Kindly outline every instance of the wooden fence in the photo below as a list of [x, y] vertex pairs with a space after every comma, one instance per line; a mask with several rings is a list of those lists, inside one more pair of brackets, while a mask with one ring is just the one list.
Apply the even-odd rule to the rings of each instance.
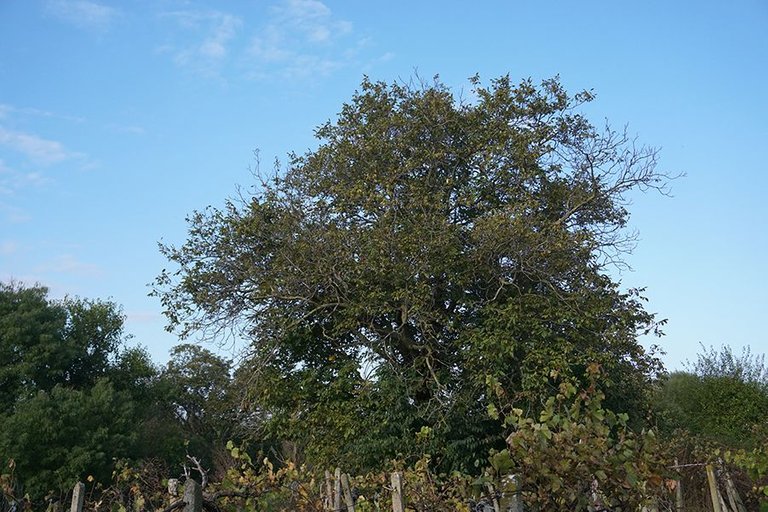
[[[714, 465], [710, 464], [686, 464], [673, 466], [675, 469], [690, 468], [704, 468], [706, 475], [711, 504], [713, 512], [748, 512], [745, 507], [728, 472], [723, 468], [719, 473], [719, 482]], [[327, 512], [355, 512], [356, 508], [355, 494], [350, 484], [350, 476], [337, 468], [333, 475], [326, 470], [321, 492], [323, 510]], [[503, 479], [500, 490], [489, 485], [485, 500], [474, 507], [473, 512], [525, 512], [520, 493], [520, 482], [517, 476], [510, 475]], [[178, 510], [185, 512], [202, 512], [204, 505], [203, 487], [194, 478], [187, 478], [184, 484], [184, 493], [168, 506], [163, 512]], [[392, 512], [406, 512], [408, 501], [402, 473], [393, 471], [390, 476], [390, 486], [386, 487], [386, 491], [391, 493]], [[79, 481], [73, 489], [70, 512], [84, 512], [86, 485]], [[676, 480], [674, 487], [674, 512], [694, 511], [684, 506], [682, 483]], [[169, 482], [169, 492], [173, 495], [179, 496], [175, 491], [179, 482], [172, 478]], [[657, 507], [644, 508], [642, 512], [660, 512]], [[218, 496], [207, 496], [209, 501]]]
[[[350, 476], [341, 472], [340, 468], [337, 468], [332, 478], [330, 471], [326, 471], [323, 501], [324, 510], [330, 512], [355, 512], [356, 505], [350, 485]], [[518, 479], [513, 475], [509, 475], [504, 481], [504, 488], [499, 492], [490, 487], [489, 502], [475, 509], [479, 512], [523, 512], [523, 507], [519, 495]], [[391, 486], [387, 489], [391, 492], [392, 512], [406, 512], [407, 502], [406, 490], [404, 486], [402, 472], [393, 472], [390, 476]]]

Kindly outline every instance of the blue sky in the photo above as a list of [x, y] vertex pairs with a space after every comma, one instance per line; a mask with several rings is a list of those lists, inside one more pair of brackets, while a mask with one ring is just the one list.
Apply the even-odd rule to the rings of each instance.
[[639, 245], [627, 259], [634, 270], [616, 273], [625, 287], [646, 286], [650, 310], [669, 320], [662, 343], [670, 369], [695, 356], [700, 345], [752, 346], [753, 352], [768, 352], [763, 320], [767, 316], [768, 188], [768, 4], [764, 1], [592, 1], [382, 2], [295, 0], [251, 1], [140, 0], [125, 2], [87, 0], [1, 0], [0, 15], [0, 279], [46, 284], [56, 298], [66, 294], [114, 300], [124, 306], [128, 331], [161, 363], [177, 340], [165, 331], [158, 300], [147, 297], [148, 285], [166, 264], [156, 242], [182, 243], [186, 236], [185, 215], [234, 195], [237, 184], [249, 185], [254, 150], [259, 148], [263, 164], [314, 147], [313, 129], [336, 114], [366, 75], [384, 81], [438, 75], [457, 91], [470, 89], [467, 78], [477, 73], [486, 80], [504, 74], [538, 81], [558, 74], [569, 90], [593, 89], [598, 98], [584, 110], [594, 122], [625, 126], [642, 143], [661, 148], [658, 168], [687, 176], [672, 183], [673, 198], [650, 194], [635, 196], [630, 226], [639, 232]]

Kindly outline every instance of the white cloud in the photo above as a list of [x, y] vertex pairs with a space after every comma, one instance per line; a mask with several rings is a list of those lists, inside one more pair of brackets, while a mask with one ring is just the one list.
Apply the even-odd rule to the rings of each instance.
[[117, 9], [95, 2], [87, 0], [49, 0], [46, 5], [46, 11], [53, 16], [60, 20], [82, 29], [86, 29], [102, 31], [107, 30], [119, 13]]
[[181, 29], [193, 32], [194, 41], [178, 48], [172, 45], [167, 45], [161, 50], [173, 52], [176, 65], [194, 70], [203, 74], [216, 75], [221, 65], [230, 54], [230, 46], [242, 25], [242, 20], [236, 16], [227, 13], [216, 11], [207, 12], [193, 11], [175, 11], [162, 14], [162, 17], [173, 19]]
[[239, 19], [230, 15], [220, 15], [212, 32], [200, 45], [200, 53], [203, 57], [216, 60], [221, 59], [227, 56], [227, 45], [234, 36], [241, 24]]
[[276, 8], [277, 11], [285, 14], [289, 17], [295, 19], [300, 22], [329, 18], [331, 14], [331, 10], [321, 2], [317, 0], [286, 0], [283, 5]]
[[8, 196], [13, 194], [17, 190], [31, 186], [40, 186], [49, 182], [49, 179], [39, 172], [28, 172], [24, 173], [16, 171], [5, 165], [4, 162], [0, 161], [0, 195], [4, 195]]
[[160, 18], [172, 21], [176, 30], [169, 33], [168, 39], [158, 46], [158, 52], [169, 55], [178, 66], [208, 77], [230, 78], [233, 64], [249, 78], [268, 79], [309, 79], [330, 74], [357, 61], [364, 47], [353, 36], [353, 24], [339, 17], [326, 3], [319, 0], [278, 0], [261, 14], [262, 21], [254, 27], [248, 27], [248, 39], [245, 45], [240, 44], [239, 35], [246, 33], [244, 19], [229, 13], [218, 11], [180, 10], [161, 13]]
[[286, 27], [291, 27], [304, 36], [309, 41], [315, 43], [326, 42], [351, 31], [351, 23], [333, 18], [330, 8], [318, 0], [287, 0], [273, 10], [277, 13], [276, 21]]
[[45, 165], [49, 165], [57, 163], [73, 158], [84, 157], [79, 153], [71, 152], [60, 142], [43, 138], [36, 135], [6, 129], [0, 126], [0, 146], [4, 146], [12, 150], [23, 154], [36, 164]]
[[373, 58], [364, 64], [363, 69], [367, 75], [372, 69], [381, 64], [391, 61], [396, 58], [396, 54], [392, 52], [386, 52], [374, 58]]
[[[3, 157], [0, 161], [0, 197], [5, 198], [0, 204], [0, 218], [4, 221], [14, 223], [27, 221], [29, 217], [23, 206], [13, 204], [18, 193], [23, 190], [48, 184], [52, 179], [44, 172], [44, 168], [72, 161], [82, 170], [95, 165], [87, 155], [70, 150], [62, 142], [42, 137], [38, 135], [9, 128], [0, 124], [0, 153]], [[0, 105], [0, 112], [4, 112], [7, 117], [15, 117], [7, 114], [28, 114], [39, 116], [56, 117], [54, 114], [33, 109], [21, 109], [8, 105]]]
[[375, 60], [377, 62], [386, 62], [390, 61], [395, 58], [395, 54], [392, 52], [386, 52]]
[[256, 75], [265, 76], [274, 73], [294, 78], [316, 75], [326, 75], [345, 65], [352, 54], [340, 44], [345, 36], [352, 32], [352, 24], [334, 16], [330, 8], [318, 0], [285, 0], [271, 10], [271, 17], [252, 40], [248, 52], [252, 61], [259, 69]]

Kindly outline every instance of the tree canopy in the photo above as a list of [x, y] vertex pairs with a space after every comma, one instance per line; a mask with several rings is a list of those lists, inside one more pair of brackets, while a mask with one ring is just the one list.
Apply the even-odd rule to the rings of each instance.
[[139, 408], [146, 383], [155, 373], [147, 354], [139, 348], [126, 348], [123, 343], [123, 316], [118, 306], [110, 302], [72, 298], [51, 300], [47, 288], [40, 286], [27, 287], [16, 283], [0, 283], [0, 459], [4, 464], [11, 460], [23, 491], [38, 499], [46, 492], [68, 488], [76, 478], [84, 478], [89, 474], [102, 481], [109, 480], [114, 457], [125, 457], [135, 453], [142, 413]]
[[[557, 79], [515, 84], [504, 76], [485, 86], [474, 77], [470, 99], [464, 102], [437, 80], [429, 84], [388, 84], [366, 80], [335, 119], [316, 129], [319, 147], [304, 154], [291, 154], [286, 167], [260, 180], [252, 196], [228, 201], [223, 209], [209, 208], [189, 216], [189, 238], [182, 246], [160, 246], [175, 268], [163, 271], [154, 284], [171, 324], [182, 336], [201, 331], [213, 336], [234, 331], [252, 342], [248, 370], [253, 410], [268, 411], [268, 426], [290, 437], [306, 451], [322, 451], [329, 457], [378, 457], [419, 450], [416, 432], [430, 431], [440, 455], [454, 467], [467, 467], [500, 440], [501, 419], [485, 414], [494, 399], [486, 383], [492, 378], [511, 401], [525, 400], [536, 408], [555, 382], [580, 378], [590, 363], [601, 364], [608, 389], [607, 403], [622, 409], [640, 407], [644, 385], [658, 368], [658, 361], [637, 342], [638, 333], [656, 329], [655, 317], [644, 309], [639, 290], [623, 290], [607, 272], [627, 248], [628, 194], [638, 190], [665, 188], [667, 175], [656, 170], [656, 150], [637, 145], [622, 132], [594, 127], [579, 111], [594, 96], [589, 92], [568, 95]], [[388, 445], [384, 439], [414, 439], [412, 447]]]
[[93, 385], [97, 379], [106, 375], [115, 361], [116, 352], [121, 343], [123, 319], [119, 310], [113, 303], [69, 298], [59, 302], [50, 301], [47, 296], [48, 290], [44, 287], [26, 287], [15, 284], [0, 283], [0, 360], [4, 362], [0, 367], [0, 408], [11, 411], [18, 400], [32, 396], [39, 391], [49, 391], [57, 384], [77, 388], [81, 388]]

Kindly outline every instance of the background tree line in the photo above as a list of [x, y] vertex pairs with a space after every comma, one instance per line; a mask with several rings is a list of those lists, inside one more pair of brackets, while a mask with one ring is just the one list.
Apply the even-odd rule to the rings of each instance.
[[[540, 499], [554, 499], [545, 509], [586, 506], [558, 493], [577, 466], [604, 477], [603, 487], [635, 491], [667, 477], [666, 447], [703, 456], [720, 447], [763, 479], [768, 399], [763, 359], [733, 356], [728, 350], [705, 352], [688, 372], [667, 375], [654, 349], [645, 350], [637, 336], [659, 332], [663, 322], [647, 311], [641, 289], [623, 289], [610, 272], [632, 244], [627, 206], [631, 194], [651, 189], [665, 192], [670, 175], [657, 169], [655, 149], [639, 146], [623, 132], [592, 126], [579, 109], [594, 98], [590, 91], [569, 95], [555, 78], [537, 85], [502, 77], [485, 84], [473, 77], [471, 101], [461, 101], [442, 83], [388, 84], [366, 80], [335, 119], [317, 128], [318, 149], [290, 156], [286, 168], [260, 177], [251, 195], [190, 215], [187, 242], [160, 248], [174, 267], [161, 273], [152, 287], [181, 338], [202, 333], [214, 338], [233, 333], [250, 342], [248, 357], [237, 367], [197, 345], [179, 345], [166, 366], [156, 367], [141, 349], [125, 348], [120, 309], [115, 304], [78, 299], [49, 300], [45, 288], [3, 284], [0, 327], [0, 457], [12, 461], [16, 485], [38, 497], [86, 475], [107, 483], [116, 458], [159, 461], [175, 468], [189, 452], [222, 474], [232, 461], [226, 442], [245, 443], [250, 452], [322, 468], [343, 464], [350, 472], [377, 471], [394, 458], [409, 466], [428, 456], [435, 471], [477, 475], [489, 466], [543, 471]], [[573, 451], [573, 467], [550, 460], [578, 431], [592, 451]], [[595, 456], [600, 450], [617, 454], [610, 468]], [[645, 436], [658, 431], [659, 444]]]
[[0, 455], [4, 469], [4, 492], [23, 497], [26, 493], [35, 500], [70, 489], [76, 479], [109, 483], [117, 460], [155, 459], [168, 466], [169, 473], [176, 472], [188, 452], [201, 458], [208, 465], [234, 434], [233, 409], [229, 401], [232, 374], [230, 362], [196, 345], [179, 345], [173, 349], [169, 362], [163, 366], [155, 365], [143, 349], [128, 346], [123, 330], [123, 315], [116, 303], [72, 298], [51, 300], [45, 287], [3, 282], [0, 286]]

